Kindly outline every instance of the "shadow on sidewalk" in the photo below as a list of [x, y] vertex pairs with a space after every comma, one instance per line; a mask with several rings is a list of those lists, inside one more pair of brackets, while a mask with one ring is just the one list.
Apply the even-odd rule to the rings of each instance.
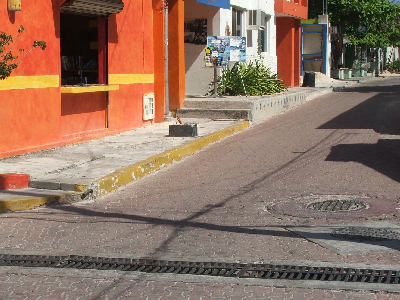
[[357, 162], [369, 167], [385, 175], [398, 182], [400, 182], [400, 140], [379, 140], [377, 144], [343, 144], [332, 147], [329, 155], [327, 156], [326, 161], [343, 162]]
[[[322, 125], [317, 129], [367, 129], [374, 130], [376, 133], [388, 135], [400, 135], [400, 85], [397, 84], [393, 85], [393, 81], [382, 82], [379, 86], [369, 85], [345, 88], [338, 93], [350, 93], [347, 97], [351, 102], [352, 93], [371, 93], [371, 97]], [[377, 144], [342, 144], [331, 147], [331, 152], [326, 159], [326, 161], [358, 162], [383, 174], [400, 183], [400, 139], [380, 139]]]
[[347, 111], [332, 119], [318, 128], [319, 129], [371, 129], [380, 134], [400, 135], [400, 86], [390, 86], [388, 87], [359, 87], [346, 89], [345, 92], [370, 93], [377, 93], [379, 94], [374, 96]]

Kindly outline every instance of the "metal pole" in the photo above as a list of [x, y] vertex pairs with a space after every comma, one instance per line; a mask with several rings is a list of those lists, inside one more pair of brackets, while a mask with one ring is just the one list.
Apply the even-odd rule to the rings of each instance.
[[218, 87], [217, 78], [218, 78], [217, 71], [217, 67], [214, 67], [214, 93], [213, 97], [218, 97], [218, 90], [217, 92]]
[[170, 120], [169, 109], [169, 71], [168, 62], [169, 64], [168, 53], [168, 1], [164, 0], [164, 53], [165, 59], [164, 57], [165, 71], [165, 121], [166, 121]]
[[327, 15], [328, 13], [328, 0], [323, 0], [323, 15]]

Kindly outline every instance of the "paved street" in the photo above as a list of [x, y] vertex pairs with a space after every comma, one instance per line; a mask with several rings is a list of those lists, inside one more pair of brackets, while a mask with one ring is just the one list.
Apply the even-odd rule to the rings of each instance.
[[[375, 80], [322, 96], [289, 111], [220, 141], [183, 160], [122, 188], [115, 193], [95, 200], [67, 205], [0, 214], [0, 253], [12, 254], [61, 255], [76, 255], [119, 258], [146, 258], [166, 260], [232, 262], [273, 262], [303, 265], [327, 263], [340, 266], [348, 264], [392, 267], [398, 271], [400, 267], [400, 162], [400, 93], [399, 78]], [[135, 272], [41, 268], [0, 267], [0, 299], [400, 299], [400, 289], [394, 290], [383, 285], [350, 285], [318, 284], [287, 280], [278, 281], [222, 278], [206, 276], [176, 275], [151, 275]], [[323, 212], [305, 208], [309, 203], [342, 200], [355, 202], [360, 207], [342, 212]], [[343, 241], [343, 229], [349, 227], [368, 232], [391, 234], [378, 239], [374, 236], [364, 237], [358, 231], [352, 240]], [[315, 229], [330, 227], [338, 229], [335, 235], [323, 234]], [[301, 232], [305, 227], [308, 234], [307, 239]]]

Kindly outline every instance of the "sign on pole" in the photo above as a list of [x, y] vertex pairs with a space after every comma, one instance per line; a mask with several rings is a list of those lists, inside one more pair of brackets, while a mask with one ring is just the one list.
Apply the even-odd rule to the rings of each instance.
[[226, 36], [207, 36], [207, 46], [206, 50], [205, 63], [206, 67], [226, 67], [229, 61], [236, 62], [246, 62], [246, 37]]

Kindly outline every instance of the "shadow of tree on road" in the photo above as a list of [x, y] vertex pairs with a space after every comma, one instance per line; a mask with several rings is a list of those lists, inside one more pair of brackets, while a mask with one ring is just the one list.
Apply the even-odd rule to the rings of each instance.
[[370, 129], [380, 134], [391, 135], [391, 139], [380, 139], [377, 144], [342, 144], [331, 147], [331, 152], [325, 160], [328, 161], [358, 162], [381, 173], [400, 183], [400, 139], [394, 136], [400, 135], [400, 84], [393, 85], [393, 80], [380, 83], [380, 86], [368, 85], [364, 86], [350, 87], [343, 90], [339, 93], [348, 93], [349, 101], [354, 93], [371, 93], [371, 97], [363, 102], [350, 109], [322, 125], [317, 129]]
[[400, 182], [400, 140], [379, 140], [377, 144], [344, 144], [333, 146], [329, 155], [327, 156], [326, 161], [343, 162], [357, 162], [369, 167], [385, 175], [398, 182]]
[[388, 93], [383, 92], [370, 98], [349, 110], [332, 119], [321, 126], [317, 129], [371, 129], [380, 134], [400, 135], [400, 86], [396, 86], [397, 93], [392, 92]]

